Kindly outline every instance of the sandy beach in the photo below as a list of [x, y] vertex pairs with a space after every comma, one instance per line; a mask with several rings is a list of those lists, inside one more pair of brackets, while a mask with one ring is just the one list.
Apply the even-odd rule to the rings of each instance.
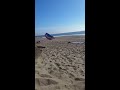
[[[64, 36], [62, 37], [56, 37], [56, 38], [52, 40], [48, 40], [45, 38], [36, 37], [35, 40], [35, 90], [85, 90], [85, 43], [71, 43], [74, 42], [85, 42], [85, 36]], [[36, 42], [41, 41], [38, 43]]]

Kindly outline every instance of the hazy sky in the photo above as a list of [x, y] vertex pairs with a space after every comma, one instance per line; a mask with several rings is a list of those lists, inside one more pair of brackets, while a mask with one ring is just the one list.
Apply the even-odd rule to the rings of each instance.
[[43, 34], [47, 32], [52, 34], [53, 33], [58, 33], [69, 32], [80, 31], [85, 30], [85, 0], [35, 0], [35, 34], [38, 35]]

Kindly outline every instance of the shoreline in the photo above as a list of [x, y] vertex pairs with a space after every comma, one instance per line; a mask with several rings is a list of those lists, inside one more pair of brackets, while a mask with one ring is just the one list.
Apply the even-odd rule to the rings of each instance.
[[[75, 36], [85, 36], [85, 34], [74, 34], [72, 35], [53, 35], [53, 37], [63, 37], [72, 36], [70, 37]], [[43, 36], [34, 36], [37, 37], [45, 38], [44, 34]]]

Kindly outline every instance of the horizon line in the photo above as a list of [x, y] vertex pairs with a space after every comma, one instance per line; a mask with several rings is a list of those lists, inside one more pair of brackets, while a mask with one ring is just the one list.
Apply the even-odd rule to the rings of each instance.
[[[55, 33], [49, 33], [52, 34], [62, 34], [67, 33], [78, 32], [83, 32], [84, 31], [85, 33], [85, 30], [81, 30], [83, 31], [77, 31], [67, 32]], [[34, 35], [37, 36], [41, 36], [45, 34], [40, 34], [38, 35]]]

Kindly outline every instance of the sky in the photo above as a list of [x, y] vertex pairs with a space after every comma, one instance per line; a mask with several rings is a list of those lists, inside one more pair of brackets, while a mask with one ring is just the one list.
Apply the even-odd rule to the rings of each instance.
[[85, 0], [35, 0], [35, 35], [42, 35], [46, 33], [46, 32], [51, 34], [60, 33], [68, 32], [81, 31], [85, 30]]

